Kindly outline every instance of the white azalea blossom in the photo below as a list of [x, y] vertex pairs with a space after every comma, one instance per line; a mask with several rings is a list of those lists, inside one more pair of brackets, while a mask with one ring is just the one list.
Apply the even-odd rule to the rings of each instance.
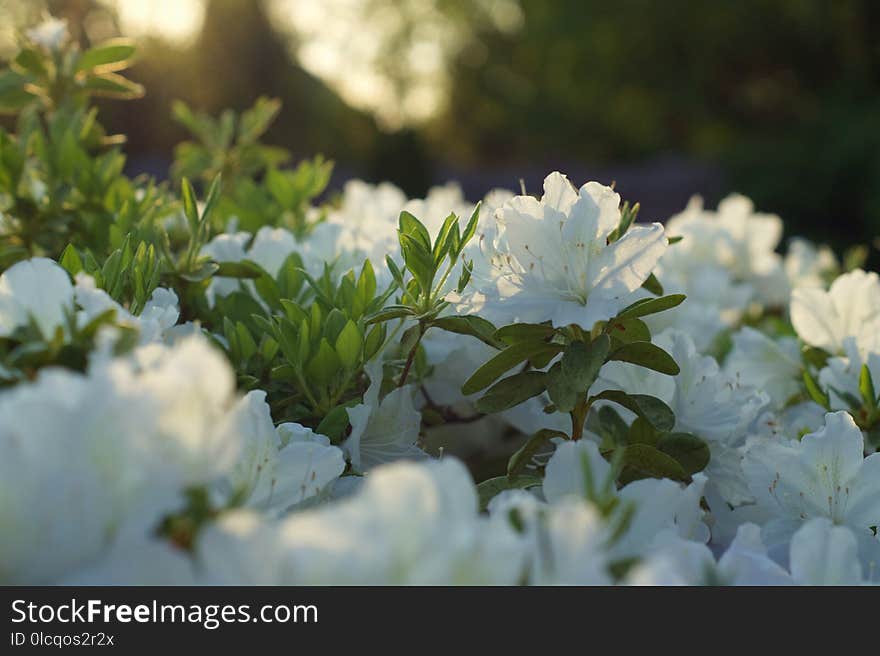
[[558, 326], [576, 324], [589, 328], [597, 321], [609, 319], [635, 299], [631, 295], [645, 280], [667, 247], [663, 227], [659, 224], [633, 227], [619, 240], [609, 245], [605, 240], [620, 221], [620, 197], [610, 188], [591, 181], [577, 191], [563, 174], [554, 173], [545, 178], [543, 198], [539, 201], [529, 196], [516, 196], [496, 211], [497, 232], [488, 244], [484, 242], [485, 256], [475, 262], [473, 294], [466, 305], [498, 323], [551, 321]]
[[0, 336], [10, 336], [16, 329], [28, 326], [32, 320], [46, 340], [52, 339], [59, 328], [66, 329], [66, 313], [72, 313], [74, 309], [74, 290], [67, 272], [53, 261], [46, 258], [33, 258], [16, 263], [0, 275]]
[[279, 514], [306, 500], [319, 495], [342, 474], [345, 464], [342, 451], [331, 444], [328, 438], [298, 424], [284, 423], [277, 428], [273, 425], [268, 406], [265, 401], [265, 392], [254, 390], [241, 399], [228, 415], [225, 430], [239, 436], [242, 441], [242, 452], [228, 481], [225, 485], [233, 494], [243, 493], [249, 506]]
[[767, 392], [775, 408], [783, 408], [791, 398], [800, 392], [802, 364], [800, 357], [800, 349], [796, 339], [786, 337], [774, 339], [752, 328], [744, 327], [732, 336], [733, 346], [725, 361], [724, 371], [743, 385]]
[[856, 536], [848, 527], [833, 524], [831, 520], [824, 518], [815, 518], [805, 523], [796, 533], [791, 540], [790, 566], [793, 580], [802, 585], [829, 585], [846, 586], [859, 585], [866, 581], [858, 555], [858, 544]]
[[364, 402], [347, 410], [351, 425], [351, 432], [343, 445], [353, 467], [361, 472], [379, 464], [402, 458], [421, 458], [426, 454], [416, 445], [421, 424], [421, 415], [415, 408], [413, 401], [413, 390], [411, 386], [397, 387], [380, 400], [379, 395], [382, 379], [382, 358], [376, 358], [367, 370], [371, 384], [364, 397]]
[[818, 246], [805, 239], [796, 237], [789, 242], [787, 251], [784, 260], [784, 267], [790, 285], [793, 289], [799, 287], [810, 287], [825, 288], [827, 284], [824, 278], [838, 269], [839, 264], [833, 252], [826, 246]]
[[[666, 402], [675, 414], [675, 431], [691, 433], [707, 441], [712, 455], [706, 472], [711, 486], [716, 487], [730, 503], [739, 504], [751, 498], [740, 469], [740, 463], [747, 433], [769, 400], [766, 394], [744, 385], [721, 370], [714, 358], [698, 354], [688, 334], [671, 331], [656, 338], [656, 343], [666, 349], [679, 365], [680, 373], [672, 377], [626, 363], [610, 362], [602, 368], [596, 389], [620, 389], [629, 393], [650, 394]], [[631, 418], [632, 414], [624, 410], [624, 414]]]
[[559, 445], [547, 465], [543, 488], [544, 495], [552, 505], [565, 499], [577, 499], [584, 500], [610, 494], [617, 496], [623, 504], [633, 504], [634, 512], [627, 529], [609, 549], [609, 554], [619, 558], [629, 558], [645, 554], [654, 540], [667, 532], [703, 543], [709, 538], [699, 503], [706, 478], [699, 475], [688, 488], [667, 479], [645, 479], [631, 482], [617, 493], [609, 482], [610, 465], [601, 456], [595, 443], [587, 438], [575, 442], [565, 442]]
[[851, 410], [853, 405], [860, 406], [863, 402], [859, 386], [859, 382], [863, 366], [867, 366], [871, 378], [880, 387], [880, 353], [871, 352], [863, 357], [854, 338], [845, 338], [843, 348], [846, 356], [828, 358], [825, 366], [819, 373], [818, 380], [823, 389], [827, 390], [830, 405], [833, 410]]
[[125, 525], [133, 522], [141, 532], [151, 530], [158, 517], [180, 503], [179, 493], [184, 487], [211, 481], [230, 472], [241, 450], [239, 435], [221, 430], [234, 395], [231, 370], [222, 357], [200, 338], [191, 338], [172, 348], [156, 344], [140, 348], [132, 357], [101, 364], [85, 375], [59, 369], [43, 371], [37, 380], [0, 394], [0, 449], [6, 456], [0, 460], [0, 496], [8, 501], [0, 506], [0, 527], [7, 538], [0, 547], [0, 581], [52, 581], [102, 555]]
[[238, 515], [223, 521], [201, 539], [197, 556], [205, 582], [247, 584], [368, 584], [515, 583], [522, 570], [521, 542], [507, 525], [478, 516], [476, 491], [463, 465], [449, 459], [431, 464], [399, 463], [378, 468], [358, 493], [335, 504], [295, 514], [273, 526], [252, 515]]
[[116, 323], [138, 329], [141, 344], [163, 340], [176, 325], [180, 315], [178, 298], [174, 291], [160, 287], [155, 289], [138, 317], [134, 316], [110, 297], [104, 290], [97, 288], [93, 277], [80, 271], [75, 278], [74, 297], [79, 309], [77, 313], [77, 324], [81, 327], [108, 310], [114, 310]]
[[798, 335], [806, 344], [824, 349], [833, 354], [844, 353], [846, 338], [853, 338], [860, 352], [880, 351], [880, 278], [877, 273], [855, 270], [837, 277], [826, 292], [823, 288], [806, 287], [793, 291], [790, 310], [792, 323]]
[[864, 440], [861, 432], [846, 412], [835, 412], [826, 414], [825, 425], [819, 430], [804, 436], [800, 441], [780, 442], [761, 442], [751, 444], [743, 459], [743, 469], [759, 511], [767, 518], [762, 527], [764, 539], [771, 551], [787, 544], [798, 527], [812, 518], [825, 518], [837, 525], [850, 527], [865, 545], [871, 538], [869, 528], [880, 523], [880, 454], [864, 457]]
[[27, 38], [35, 44], [48, 51], [57, 51], [69, 37], [67, 24], [66, 20], [56, 18], [52, 17], [45, 20], [37, 26], [26, 31]]

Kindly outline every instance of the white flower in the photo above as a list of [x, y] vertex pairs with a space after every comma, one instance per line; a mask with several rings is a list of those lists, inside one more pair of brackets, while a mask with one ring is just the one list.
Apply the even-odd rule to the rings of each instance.
[[[276, 505], [284, 498], [292, 499], [294, 505], [308, 499], [320, 498], [338, 480], [345, 468], [345, 462], [342, 450], [330, 444], [329, 438], [297, 423], [283, 423], [276, 428], [282, 444], [278, 457], [277, 476], [275, 480], [267, 479], [261, 485], [267, 500]], [[254, 498], [259, 498], [261, 488], [255, 492]]]
[[285, 261], [291, 254], [300, 250], [300, 246], [291, 232], [283, 228], [272, 228], [268, 226], [263, 226], [258, 230], [248, 251], [248, 258], [259, 265], [272, 276], [276, 277]]
[[452, 406], [464, 402], [465, 398], [461, 392], [461, 385], [474, 373], [481, 363], [488, 361], [496, 352], [492, 347], [473, 337], [440, 330], [429, 330], [422, 341], [431, 371], [423, 383], [432, 400], [439, 405]]
[[57, 329], [66, 326], [65, 312], [73, 313], [74, 301], [73, 287], [67, 272], [53, 261], [45, 258], [33, 258], [15, 264], [0, 275], [0, 336], [10, 336], [17, 328], [27, 326], [32, 319], [43, 336], [48, 340], [54, 336]]
[[137, 329], [140, 335], [139, 342], [143, 344], [163, 340], [176, 323], [180, 314], [178, 298], [174, 291], [159, 287], [154, 290], [139, 316], [133, 315], [110, 297], [105, 290], [97, 288], [94, 278], [83, 272], [79, 272], [75, 279], [74, 296], [79, 309], [77, 313], [77, 325], [81, 327], [110, 309], [115, 311], [115, 323]]
[[66, 586], [123, 586], [190, 586], [196, 584], [196, 575], [190, 554], [162, 539], [152, 536], [139, 535], [122, 537], [116, 541], [107, 554], [93, 564], [64, 577], [55, 583]]
[[511, 584], [517, 582], [523, 571], [523, 543], [505, 522], [478, 516], [476, 491], [467, 470], [454, 459], [421, 463], [397, 463], [376, 468], [357, 492], [337, 503], [296, 513], [277, 524], [270, 524], [249, 513], [234, 513], [208, 529], [197, 543], [197, 557], [203, 582], [234, 584], [323, 584], [361, 585], [442, 584]]
[[578, 192], [561, 173], [552, 173], [544, 180], [544, 197], [539, 201], [529, 196], [514, 197], [496, 212], [497, 234], [485, 246], [486, 258], [476, 258], [470, 298], [462, 305], [481, 312], [489, 319], [499, 323], [552, 321], [556, 325], [578, 324], [588, 328], [598, 321], [608, 319], [634, 300], [630, 294], [640, 287], [666, 249], [667, 245], [662, 225], [632, 227], [624, 237], [610, 245], [606, 244], [607, 235], [620, 223], [619, 196], [609, 188], [594, 182], [585, 184]]
[[359, 180], [352, 180], [345, 183], [341, 205], [338, 209], [329, 211], [323, 231], [330, 231], [330, 226], [337, 226], [334, 234], [336, 242], [331, 256], [325, 259], [331, 260], [343, 254], [355, 254], [359, 260], [370, 259], [377, 271], [382, 271], [386, 253], [393, 257], [400, 251], [397, 233], [399, 214], [407, 202], [406, 196], [400, 189], [388, 183], [372, 185]]
[[451, 182], [441, 186], [431, 187], [424, 199], [413, 199], [407, 202], [403, 208], [419, 219], [425, 226], [431, 235], [437, 235], [443, 223], [448, 216], [453, 213], [466, 222], [474, 210], [474, 205], [467, 202], [460, 187], [457, 183]]
[[855, 535], [848, 527], [836, 525], [827, 518], [814, 518], [803, 525], [792, 537], [790, 551], [790, 566], [792, 577], [797, 584], [815, 586], [823, 585], [846, 586], [861, 585], [864, 580], [858, 552], [858, 543]]
[[627, 574], [626, 581], [627, 585], [644, 586], [669, 586], [702, 585], [706, 583], [707, 577], [715, 568], [715, 562], [710, 550], [703, 544], [667, 535], [655, 545], [651, 553]]
[[807, 344], [824, 349], [836, 355], [845, 351], [845, 338], [850, 337], [854, 338], [860, 352], [880, 351], [880, 282], [877, 273], [855, 270], [837, 277], [828, 291], [818, 288], [798, 288], [792, 293], [791, 308], [791, 321], [799, 337]]
[[772, 552], [787, 541], [803, 522], [816, 517], [827, 518], [835, 524], [848, 526], [859, 534], [866, 535], [869, 528], [880, 522], [880, 453], [863, 458], [863, 435], [847, 412], [835, 412], [826, 414], [825, 425], [819, 430], [804, 436], [801, 440], [784, 443], [763, 441], [752, 444], [746, 453], [743, 462], [743, 470], [758, 507], [769, 518], [762, 528], [764, 538]]
[[827, 390], [831, 408], [837, 410], [850, 410], [852, 405], [849, 399], [857, 400], [856, 409], [861, 407], [862, 402], [859, 384], [862, 367], [866, 364], [875, 386], [880, 386], [880, 353], [868, 352], [864, 358], [859, 351], [857, 344], [853, 338], [845, 338], [844, 343], [844, 350], [846, 356], [829, 358], [825, 366], [819, 373], [819, 382], [822, 389]]
[[382, 381], [382, 361], [380, 356], [367, 365], [365, 369], [371, 381], [362, 403], [347, 410], [351, 425], [351, 432], [343, 446], [354, 468], [363, 471], [382, 463], [402, 458], [425, 458], [424, 452], [416, 446], [421, 425], [421, 416], [413, 404], [413, 388], [409, 386], [395, 388], [380, 401], [379, 394]]
[[803, 287], [826, 287], [825, 276], [837, 270], [839, 265], [833, 251], [826, 246], [817, 246], [804, 238], [794, 238], [790, 240], [784, 262], [785, 271], [792, 288]]
[[798, 343], [796, 339], [784, 337], [775, 340], [750, 327], [744, 327], [732, 336], [733, 346], [725, 361], [724, 368], [725, 372], [746, 386], [765, 391], [773, 402], [774, 407], [781, 409], [794, 396], [800, 392], [802, 367]]
[[630, 483], [617, 492], [613, 483], [609, 480], [610, 466], [601, 456], [595, 443], [588, 439], [560, 443], [546, 467], [543, 488], [544, 495], [551, 505], [566, 499], [584, 500], [612, 495], [633, 506], [634, 511], [625, 531], [609, 548], [609, 554], [620, 560], [646, 554], [656, 540], [666, 533], [704, 543], [709, 537], [708, 530], [703, 522], [703, 512], [699, 505], [706, 479], [698, 474], [690, 486], [684, 487], [669, 479], [642, 479]]
[[673, 258], [682, 257], [696, 265], [719, 265], [731, 274], [733, 281], [750, 284], [754, 300], [775, 305], [785, 304], [788, 296], [788, 284], [782, 265], [782, 258], [774, 251], [781, 238], [783, 226], [778, 216], [754, 212], [753, 202], [741, 195], [733, 194], [721, 201], [716, 212], [705, 210], [701, 198], [693, 197], [684, 212], [671, 218], [667, 223], [668, 234], [685, 238], [678, 246], [685, 246], [679, 253], [670, 248]]
[[721, 331], [734, 325], [740, 320], [754, 292], [748, 284], [734, 282], [730, 272], [716, 265], [695, 265], [688, 261], [687, 255], [679, 256], [689, 241], [682, 241], [670, 247], [658, 266], [656, 274], [667, 294], [684, 294], [686, 298], [681, 305], [671, 310], [643, 318], [653, 333], [659, 333], [667, 329], [674, 329], [689, 334], [700, 352], [707, 352]]
[[[654, 341], [668, 352], [680, 367], [680, 373], [673, 378], [628, 363], [610, 362], [603, 366], [594, 391], [620, 389], [629, 393], [649, 394], [662, 400], [673, 410], [676, 421], [674, 431], [691, 433], [707, 441], [711, 452], [711, 459], [705, 471], [711, 486], [719, 488], [726, 500], [735, 505], [751, 499], [740, 470], [741, 448], [745, 442], [747, 432], [769, 400], [766, 394], [741, 385], [737, 380], [724, 374], [711, 356], [702, 356], [698, 354], [692, 340], [684, 333], [669, 331], [658, 336]], [[633, 418], [630, 412], [622, 411], [627, 418]]]
[[54, 51], [59, 49], [68, 38], [68, 32], [66, 20], [51, 17], [44, 21], [37, 26], [26, 31], [27, 38], [35, 44], [48, 51]]
[[[247, 232], [239, 232], [235, 233], [223, 233], [216, 236], [200, 250], [200, 255], [207, 255], [217, 262], [239, 262], [248, 258], [245, 248], [247, 244], [251, 239], [252, 235]], [[212, 276], [206, 294], [209, 303], [213, 305], [216, 296], [226, 296], [242, 288], [241, 282], [237, 279], [218, 276]]]
[[604, 548], [607, 538], [607, 531], [601, 517], [594, 507], [570, 496], [551, 506], [528, 530], [534, 536], [529, 569], [531, 583], [535, 585], [610, 585], [611, 579], [608, 570], [609, 558]]
[[209, 486], [232, 474], [249, 437], [247, 423], [238, 421], [239, 412], [233, 409], [234, 379], [227, 361], [201, 337], [190, 337], [171, 347], [156, 343], [136, 349], [131, 357], [95, 362], [85, 374], [54, 368], [42, 369], [34, 382], [21, 384], [0, 394], [0, 533], [0, 581], [25, 583], [52, 582], [105, 557], [119, 535], [138, 540], [154, 531], [160, 518], [181, 505], [180, 491], [191, 486]]
[[[273, 228], [269, 226], [262, 226], [252, 238], [249, 232], [224, 233], [217, 236], [201, 249], [200, 254], [208, 256], [218, 262], [239, 262], [243, 260], [249, 260], [257, 264], [271, 276], [276, 278], [287, 258], [293, 253], [305, 254], [304, 244], [299, 243], [291, 232], [284, 228]], [[206, 295], [212, 305], [216, 296], [225, 296], [239, 290], [245, 290], [256, 296], [252, 281], [216, 276], [211, 279]], [[304, 262], [304, 266], [313, 273], [318, 274], [323, 265], [319, 266], [312, 262]]]
[[718, 562], [717, 573], [721, 582], [734, 585], [753, 586], [788, 585], [792, 583], [789, 573], [781, 566], [769, 557], [765, 546], [762, 540], [760, 527], [752, 523], [745, 523], [738, 527], [735, 538]]
[[179, 300], [175, 292], [169, 289], [158, 287], [152, 292], [138, 318], [142, 343], [155, 339], [162, 339], [176, 325], [180, 315]]

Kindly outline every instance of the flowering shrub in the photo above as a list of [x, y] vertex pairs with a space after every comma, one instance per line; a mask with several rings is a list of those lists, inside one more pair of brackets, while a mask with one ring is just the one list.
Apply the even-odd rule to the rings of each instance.
[[0, 82], [0, 107], [18, 115], [15, 133], [0, 132], [0, 540], [0, 582], [18, 584], [860, 584], [880, 581], [880, 397], [880, 277], [804, 240], [791, 240], [784, 256], [777, 253], [784, 226], [740, 196], [729, 196], [713, 212], [697, 201], [664, 223], [636, 224], [638, 209], [597, 181], [576, 188], [561, 172], [548, 174], [540, 197], [494, 189], [474, 206], [451, 184], [412, 201], [390, 184], [347, 183], [341, 196], [319, 204], [331, 167], [319, 158], [284, 169], [289, 153], [259, 140], [281, 107], [266, 98], [239, 115], [204, 116], [179, 103], [173, 113], [194, 135], [176, 150], [171, 184], [124, 176], [123, 136], [106, 134], [89, 102], [93, 95], [132, 97], [143, 91], [122, 75], [135, 49], [119, 40], [81, 52], [67, 41], [63, 25], [47, 24], [33, 31]]

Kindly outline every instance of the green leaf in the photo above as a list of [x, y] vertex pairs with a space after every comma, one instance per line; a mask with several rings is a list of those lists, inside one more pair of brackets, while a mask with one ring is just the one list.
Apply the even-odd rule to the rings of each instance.
[[76, 249], [72, 244], [68, 244], [64, 250], [59, 260], [59, 264], [73, 277], [84, 269], [81, 259]]
[[416, 312], [408, 306], [400, 305], [393, 305], [382, 309], [372, 314], [365, 318], [365, 323], [370, 324], [379, 323], [410, 316], [415, 316]]
[[18, 112], [34, 100], [36, 96], [25, 89], [24, 85], [27, 83], [27, 78], [11, 70], [0, 72], [0, 112], [9, 113]]
[[192, 271], [180, 274], [181, 278], [190, 282], [200, 282], [206, 280], [216, 273], [218, 266], [216, 263], [209, 260], [206, 260]]
[[413, 235], [401, 233], [400, 238], [400, 244], [406, 266], [416, 281], [423, 294], [430, 294], [434, 276], [436, 272], [429, 245], [426, 249]]
[[675, 307], [681, 304], [687, 297], [683, 294], [672, 294], [667, 296], [662, 296], [658, 298], [652, 298], [642, 299], [630, 305], [617, 315], [616, 320], [622, 320], [631, 319], [658, 313]]
[[629, 428], [615, 409], [609, 406], [602, 406], [597, 413], [597, 427], [600, 435], [614, 446], [626, 444], [629, 438]]
[[373, 358], [382, 346], [385, 340], [387, 334], [386, 327], [380, 324], [374, 326], [368, 331], [364, 341], [364, 362]]
[[23, 48], [14, 59], [13, 63], [15, 68], [20, 71], [34, 76], [39, 79], [44, 79], [48, 77], [48, 72], [45, 66], [43, 55], [35, 49], [31, 48]]
[[550, 369], [547, 373], [546, 382], [546, 388], [549, 396], [558, 411], [567, 413], [572, 411], [583, 397], [583, 393], [579, 393], [563, 373], [561, 363], [557, 362]]
[[642, 289], [643, 288], [657, 296], [662, 296], [664, 292], [662, 285], [656, 277], [655, 274], [651, 273], [642, 285]]
[[877, 399], [871, 373], [867, 364], [863, 364], [860, 372], [859, 383], [859, 389], [862, 400], [867, 407], [873, 409], [876, 407]]
[[643, 341], [647, 342], [651, 340], [651, 334], [649, 329], [643, 321], [637, 318], [631, 318], [620, 321], [616, 319], [609, 323], [607, 330], [607, 334], [614, 340], [618, 342], [627, 343], [638, 341]]
[[390, 255], [386, 255], [385, 260], [387, 266], [395, 281], [401, 289], [404, 288], [404, 282], [403, 273], [397, 264]]
[[710, 451], [706, 442], [691, 434], [679, 432], [662, 434], [655, 445], [659, 450], [668, 455], [680, 464], [686, 474], [692, 475], [703, 470], [708, 465], [710, 458]]
[[326, 338], [322, 338], [319, 345], [318, 352], [307, 366], [307, 374], [317, 385], [326, 385], [333, 377], [340, 367], [341, 363], [338, 356]]
[[817, 347], [804, 346], [802, 350], [802, 358], [805, 364], [812, 366], [817, 370], [821, 370], [825, 367], [830, 356], [830, 354], [826, 351]]
[[276, 280], [267, 273], [265, 273], [252, 281], [259, 296], [272, 310], [282, 309], [280, 292]]
[[621, 361], [628, 362], [669, 375], [676, 375], [680, 372], [680, 368], [671, 356], [665, 351], [651, 342], [633, 342], [623, 345], [610, 354], [608, 361]]
[[808, 394], [812, 400], [826, 409], [830, 409], [830, 403], [828, 395], [821, 390], [818, 383], [809, 372], [806, 368], [803, 372], [803, 380]]
[[354, 321], [348, 320], [344, 327], [337, 337], [335, 344], [335, 349], [343, 365], [349, 369], [353, 369], [360, 359], [361, 348], [363, 344], [363, 338], [360, 331]]
[[516, 374], [498, 382], [489, 389], [484, 396], [477, 400], [475, 405], [477, 410], [486, 414], [497, 413], [515, 406], [529, 399], [542, 393], [545, 389], [545, 372], [530, 371]]
[[367, 259], [362, 266], [360, 274], [358, 278], [356, 288], [365, 308], [373, 299], [376, 293], [377, 285], [374, 270], [369, 259]]
[[661, 400], [653, 396], [637, 394], [631, 394], [618, 390], [606, 390], [591, 397], [591, 401], [606, 400], [617, 404], [628, 409], [649, 422], [657, 431], [671, 431], [675, 424], [675, 417], [673, 411]]
[[610, 340], [607, 335], [601, 335], [591, 343], [575, 341], [566, 346], [561, 361], [553, 365], [547, 375], [547, 390], [551, 400], [560, 412], [571, 412], [584, 397], [594, 382], [607, 356], [610, 345]]
[[129, 65], [129, 61], [135, 53], [136, 49], [133, 41], [123, 38], [116, 38], [104, 42], [85, 51], [77, 61], [76, 72], [90, 71], [97, 68], [102, 72], [107, 72], [124, 69]]
[[122, 99], [130, 99], [139, 98], [144, 95], [144, 87], [120, 75], [112, 73], [107, 73], [99, 75], [93, 75], [88, 77], [82, 87], [94, 95]]
[[348, 405], [341, 405], [333, 408], [322, 420], [315, 429], [316, 433], [327, 436], [332, 442], [337, 443], [341, 441], [349, 424]]
[[204, 222], [208, 220], [219, 198], [222, 191], [222, 174], [217, 174], [214, 178], [208, 191], [201, 216], [201, 221]]
[[659, 436], [657, 432], [651, 424], [651, 423], [642, 417], [636, 417], [629, 428], [627, 438], [628, 443], [633, 444], [647, 444], [652, 446], [656, 446]]
[[432, 249], [432, 254], [435, 266], [439, 266], [450, 249], [450, 242], [452, 234], [452, 228], [457, 225], [458, 218], [453, 212], [445, 220], [442, 226]]
[[505, 490], [514, 489], [524, 489], [541, 485], [543, 480], [539, 477], [534, 475], [520, 475], [513, 479], [505, 475], [486, 480], [477, 485], [477, 489], [481, 511], [485, 511], [490, 501], [496, 496]]
[[259, 97], [252, 107], [242, 113], [239, 123], [238, 132], [238, 142], [245, 144], [254, 143], [268, 128], [280, 111], [282, 106], [280, 100], [273, 98]]
[[514, 480], [532, 459], [540, 449], [552, 439], [557, 438], [568, 439], [568, 435], [560, 431], [549, 429], [542, 429], [537, 432], [518, 450], [511, 457], [508, 463], [507, 477]]
[[195, 192], [191, 184], [187, 178], [183, 178], [181, 182], [181, 194], [183, 203], [184, 213], [188, 223], [192, 235], [196, 235], [198, 231], [199, 219], [199, 214], [197, 205]]
[[460, 275], [456, 287], [456, 292], [460, 294], [465, 290], [470, 280], [473, 268], [473, 261], [464, 260]]
[[574, 387], [580, 393], [586, 393], [595, 381], [598, 374], [608, 355], [610, 347], [610, 338], [606, 335], [602, 334], [590, 343], [579, 341], [573, 342], [566, 347], [561, 360], [561, 373]]
[[552, 326], [540, 324], [517, 323], [502, 327], [497, 330], [494, 335], [495, 339], [511, 344], [519, 342], [536, 341], [544, 341], [550, 338], [554, 334], [555, 330]]
[[266, 273], [259, 265], [247, 260], [242, 261], [218, 262], [215, 275], [219, 277], [226, 277], [242, 279], [251, 279], [258, 278]]
[[411, 237], [422, 246], [425, 252], [430, 253], [432, 249], [430, 235], [427, 229], [417, 218], [407, 211], [402, 211], [399, 216], [399, 231], [401, 236], [406, 235]]
[[472, 336], [491, 346], [498, 348], [500, 346], [499, 341], [494, 338], [496, 331], [495, 326], [490, 322], [475, 315], [465, 315], [461, 316], [454, 316], [440, 317], [432, 321], [432, 325], [448, 332]]
[[686, 480], [688, 476], [682, 466], [672, 457], [652, 446], [645, 444], [632, 444], [624, 448], [622, 460], [624, 467], [621, 477], [621, 483], [625, 483], [643, 478], [667, 478], [680, 481]]
[[485, 388], [515, 366], [539, 355], [555, 354], [562, 350], [562, 346], [553, 344], [535, 343], [524, 343], [509, 346], [480, 367], [462, 386], [462, 393], [467, 396]]

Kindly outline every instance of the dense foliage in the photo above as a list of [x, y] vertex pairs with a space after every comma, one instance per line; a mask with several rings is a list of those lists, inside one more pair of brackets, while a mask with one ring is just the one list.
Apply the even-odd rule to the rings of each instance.
[[135, 49], [122, 39], [81, 51], [67, 40], [64, 23], [50, 21], [29, 32], [25, 46], [0, 78], [0, 107], [18, 115], [15, 133], [0, 132], [0, 581], [7, 583], [518, 584], [862, 584], [880, 580], [880, 456], [874, 454], [880, 435], [880, 276], [800, 238], [778, 255], [783, 223], [735, 194], [710, 211], [698, 199], [664, 224], [636, 222], [639, 209], [597, 181], [576, 188], [560, 172], [547, 175], [541, 197], [496, 189], [472, 206], [455, 185], [432, 189], [425, 199], [408, 199], [395, 186], [350, 181], [340, 198], [321, 204], [331, 165], [319, 157], [287, 168], [289, 153], [260, 141], [281, 106], [267, 98], [243, 112], [210, 117], [177, 103], [173, 114], [193, 135], [176, 149], [171, 184], [124, 176], [124, 137], [105, 133], [90, 102], [94, 96], [135, 97], [143, 90], [123, 76]]

